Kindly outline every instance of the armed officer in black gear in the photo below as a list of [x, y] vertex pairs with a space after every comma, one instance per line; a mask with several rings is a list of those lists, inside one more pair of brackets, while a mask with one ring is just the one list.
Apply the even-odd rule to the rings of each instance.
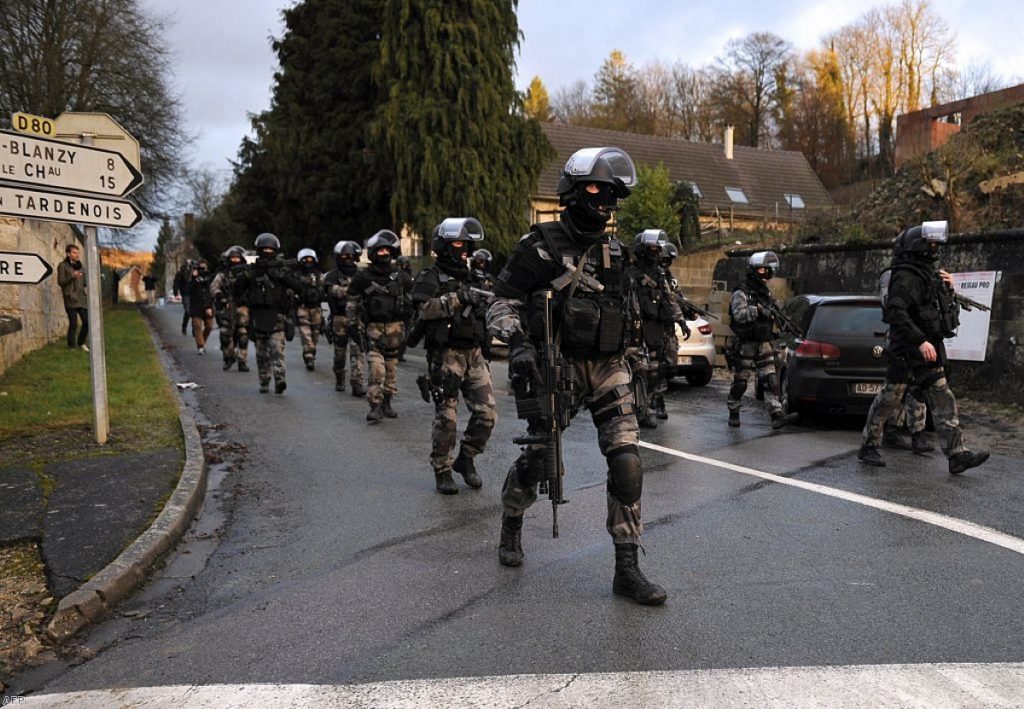
[[667, 418], [664, 405], [664, 394], [667, 389], [667, 368], [673, 364], [677, 355], [675, 343], [675, 325], [679, 323], [685, 334], [688, 330], [683, 313], [671, 289], [668, 276], [660, 263], [667, 236], [663, 230], [650, 229], [636, 235], [634, 242], [634, 263], [631, 276], [642, 324], [642, 336], [647, 356], [640, 359], [635, 376], [637, 415], [640, 427], [656, 428], [651, 404], [656, 407], [659, 418]]
[[779, 429], [797, 420], [800, 416], [796, 413], [784, 414], [779, 397], [779, 384], [776, 371], [773, 344], [777, 336], [775, 318], [771, 312], [776, 305], [767, 283], [774, 275], [779, 266], [778, 256], [773, 251], [756, 252], [749, 258], [744, 282], [732, 292], [729, 309], [732, 329], [736, 336], [733, 384], [728, 393], [729, 426], [740, 426], [739, 414], [751, 371], [756, 371], [756, 377], [764, 393], [764, 405], [770, 415], [772, 428]]
[[235, 245], [226, 250], [222, 255], [222, 267], [211, 283], [211, 294], [214, 300], [223, 360], [223, 368], [226, 372], [237, 361], [237, 369], [241, 372], [249, 371], [247, 360], [249, 315], [247, 306], [235, 298], [233, 288], [234, 282], [245, 269], [245, 250], [241, 245]]
[[478, 249], [471, 254], [470, 261], [470, 270], [469, 275], [470, 279], [475, 285], [484, 290], [493, 291], [495, 280], [491, 272], [491, 267], [493, 259], [492, 255], [488, 249]]
[[401, 254], [399, 237], [389, 230], [381, 230], [368, 239], [366, 245], [371, 264], [357, 273], [349, 286], [347, 312], [365, 327], [368, 350], [369, 382], [367, 397], [371, 409], [366, 418], [369, 423], [375, 423], [385, 418], [397, 418], [397, 413], [392, 406], [392, 399], [397, 393], [397, 367], [399, 351], [405, 335], [404, 321], [411, 306], [409, 295], [412, 281], [405, 272], [398, 268], [394, 261]]
[[[448, 218], [435, 228], [432, 240], [435, 263], [419, 273], [413, 284], [412, 301], [418, 309], [414, 331], [416, 338], [422, 336], [427, 353], [428, 372], [421, 385], [427, 390], [435, 405], [435, 416], [433, 424], [431, 461], [437, 490], [446, 495], [459, 493], [451, 473], [458, 472], [470, 488], [479, 489], [483, 482], [473, 460], [484, 450], [496, 422], [496, 405], [489, 366], [484, 354], [489, 341], [485, 325], [488, 292], [472, 285], [468, 265], [470, 244], [484, 238], [483, 226], [473, 218]], [[453, 455], [457, 437], [458, 398], [461, 392], [471, 415], [461, 441], [458, 457]]]
[[272, 373], [275, 381], [275, 392], [281, 394], [286, 390], [285, 345], [286, 317], [290, 317], [292, 293], [301, 290], [301, 283], [294, 272], [295, 262], [284, 260], [280, 254], [281, 245], [277, 237], [269, 232], [258, 235], [255, 244], [257, 260], [240, 273], [233, 286], [235, 297], [245, 302], [249, 309], [252, 337], [255, 343], [260, 393], [268, 393]]
[[356, 318], [348, 313], [348, 294], [350, 285], [359, 270], [358, 263], [363, 248], [356, 242], [344, 240], [336, 243], [333, 249], [336, 267], [326, 274], [324, 282], [329, 308], [334, 350], [333, 370], [335, 377], [335, 391], [343, 392], [345, 388], [346, 360], [349, 364], [351, 392], [354, 397], [365, 397], [366, 362], [360, 327]]
[[891, 359], [884, 386], [872, 403], [864, 430], [864, 440], [857, 457], [868, 465], [884, 466], [885, 462], [879, 451], [885, 424], [899, 408], [909, 387], [911, 395], [925, 400], [931, 413], [951, 475], [983, 464], [989, 457], [989, 452], [968, 450], [963, 442], [955, 398], [949, 388], [945, 371], [947, 361], [944, 340], [954, 336], [959, 323], [959, 305], [953, 300], [952, 277], [945, 270], [937, 270], [935, 264], [940, 244], [946, 243], [948, 230], [946, 222], [927, 222], [900, 232], [894, 243], [894, 257], [883, 307], [885, 320], [890, 326], [887, 351]]
[[[497, 279], [487, 318], [491, 334], [509, 343], [510, 365], [516, 376], [538, 380], [539, 346], [542, 341], [544, 304], [550, 291], [554, 291], [551, 325], [564, 358], [564, 371], [571, 380], [566, 387], [573, 397], [572, 413], [587, 405], [598, 430], [598, 444], [607, 462], [607, 527], [615, 546], [614, 592], [629, 597], [642, 604], [661, 605], [668, 598], [664, 589], [648, 580], [638, 567], [637, 551], [642, 531], [641, 514], [642, 468], [637, 425], [630, 382], [632, 376], [624, 357], [627, 344], [627, 271], [621, 243], [604, 231], [618, 200], [629, 195], [636, 178], [632, 161], [624, 151], [616, 148], [586, 148], [571, 155], [556, 189], [565, 208], [558, 221], [538, 224], [519, 242]], [[524, 558], [520, 537], [524, 512], [537, 498], [538, 481], [544, 476], [545, 444], [528, 446], [509, 470], [502, 493], [503, 511], [499, 559], [506, 566], [520, 566]], [[530, 420], [531, 434], [539, 423]]]

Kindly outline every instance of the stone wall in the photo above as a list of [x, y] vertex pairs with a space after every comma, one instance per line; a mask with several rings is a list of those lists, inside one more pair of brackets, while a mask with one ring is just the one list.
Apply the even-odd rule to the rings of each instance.
[[0, 251], [30, 252], [38, 254], [53, 267], [54, 273], [38, 285], [0, 284], [0, 375], [26, 354], [64, 336], [68, 324], [61, 291], [57, 283], [56, 267], [65, 256], [65, 248], [68, 243], [79, 242], [72, 227], [62, 224], [0, 217]]
[[[951, 363], [951, 373], [958, 389], [1009, 403], [1024, 403], [1024, 229], [977, 235], [968, 234], [952, 236], [940, 255], [940, 266], [951, 272], [998, 271], [1002, 275], [995, 288], [986, 362], [957, 362]], [[782, 264], [780, 276], [793, 294], [816, 293], [876, 293], [878, 274], [891, 263], [891, 246], [887, 242], [865, 246], [804, 245], [779, 252]], [[730, 254], [716, 265], [714, 279], [728, 281], [730, 291], [743, 275], [749, 250]]]

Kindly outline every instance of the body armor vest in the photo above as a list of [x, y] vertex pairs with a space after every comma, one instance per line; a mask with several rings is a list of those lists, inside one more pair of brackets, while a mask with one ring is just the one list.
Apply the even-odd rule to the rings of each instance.
[[[730, 325], [734, 332], [741, 340], [748, 341], [766, 342], [773, 340], [772, 323], [771, 319], [764, 315], [759, 315], [754, 321], [743, 323], [736, 321], [730, 302]], [[750, 304], [762, 305], [767, 309], [771, 302], [771, 295], [767, 287], [763, 289], [756, 289], [745, 283], [732, 292], [743, 291], [747, 297]]]
[[[627, 322], [624, 269], [625, 265], [621, 243], [613, 237], [582, 250], [570, 237], [560, 222], [547, 222], [532, 226], [556, 264], [572, 266], [579, 271], [566, 279], [568, 272], [559, 274], [551, 284], [554, 291], [554, 330], [558, 336], [563, 354], [584, 359], [623, 352], [625, 345]], [[530, 331], [536, 333], [543, 332], [543, 291], [531, 294], [527, 314]]]
[[942, 280], [936, 271], [914, 263], [898, 263], [883, 272], [880, 278], [880, 289], [882, 293], [883, 314], [887, 303], [892, 280], [900, 270], [909, 272], [917, 276], [923, 283], [928, 291], [929, 297], [925, 304], [909, 304], [911, 317], [922, 331], [930, 338], [950, 338], [955, 336], [960, 323], [960, 306], [955, 302], [952, 291]]
[[[485, 326], [485, 319], [480, 307], [469, 305], [460, 305], [450, 318], [423, 321], [425, 345], [427, 349], [450, 348], [465, 349], [483, 346], [489, 341]], [[437, 297], [458, 291], [463, 284], [461, 280], [443, 271], [435, 266], [424, 271], [416, 289], [430, 289], [433, 294], [429, 297]]]
[[298, 276], [302, 286], [299, 296], [300, 303], [305, 307], [310, 308], [320, 306], [324, 296], [324, 275], [320, 270], [310, 272], [306, 271], [301, 271]]

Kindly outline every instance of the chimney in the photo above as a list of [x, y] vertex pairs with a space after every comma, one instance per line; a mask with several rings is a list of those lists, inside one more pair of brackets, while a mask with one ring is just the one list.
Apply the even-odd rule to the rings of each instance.
[[724, 146], [725, 156], [727, 160], [733, 160], [733, 145], [734, 127], [731, 125], [727, 125], [724, 132]]

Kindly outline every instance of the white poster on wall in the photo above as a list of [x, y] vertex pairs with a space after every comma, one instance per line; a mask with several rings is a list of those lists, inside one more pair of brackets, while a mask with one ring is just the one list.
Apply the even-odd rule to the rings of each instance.
[[[946, 341], [946, 348], [949, 360], [985, 361], [991, 312], [975, 309], [969, 311], [961, 309], [960, 318], [960, 326], [956, 337]], [[1000, 272], [951, 273], [956, 292], [965, 297], [991, 308], [995, 286], [1000, 277]]]

